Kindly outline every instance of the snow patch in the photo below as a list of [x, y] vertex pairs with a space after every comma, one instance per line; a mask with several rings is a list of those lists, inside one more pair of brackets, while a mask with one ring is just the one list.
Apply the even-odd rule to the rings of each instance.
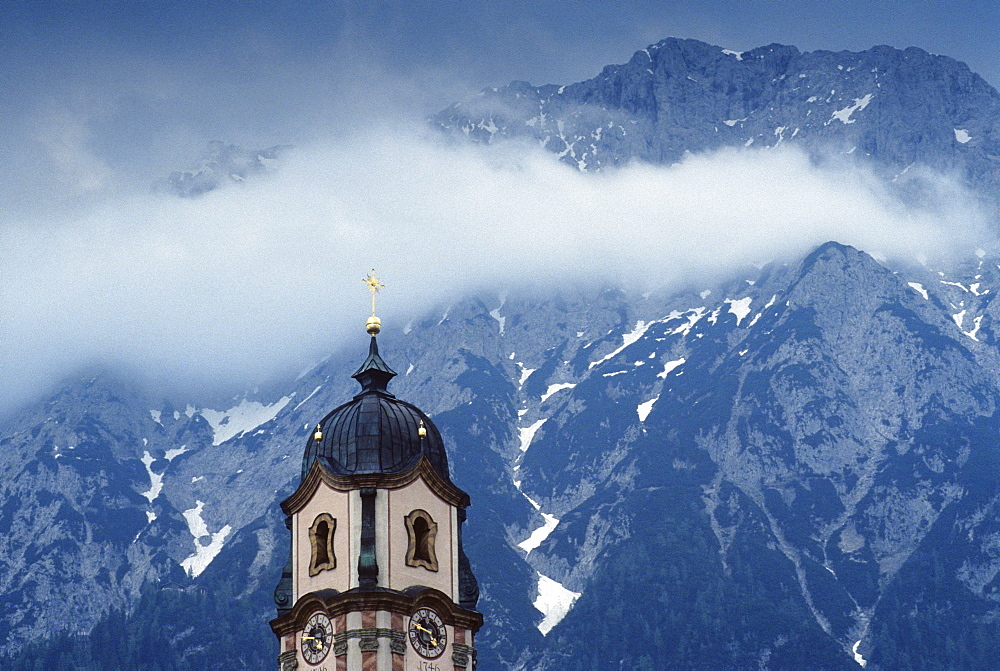
[[516, 364], [521, 370], [521, 371], [518, 383], [519, 388], [523, 386], [526, 381], [530, 376], [536, 369], [529, 368], [525, 368], [523, 364], [517, 361]]
[[969, 331], [962, 331], [964, 335], [965, 335], [978, 342], [977, 334], [980, 328], [983, 316], [981, 315], [974, 319], [974, 328]]
[[964, 144], [968, 143], [972, 139], [967, 130], [955, 128], [954, 131], [955, 140], [959, 143]]
[[873, 98], [873, 94], [868, 93], [862, 98], [858, 98], [854, 99], [854, 104], [836, 111], [832, 113], [830, 121], [834, 119], [840, 120], [844, 124], [850, 124], [856, 122], [851, 117], [854, 112], [861, 111], [866, 108]]
[[612, 358], [642, 337], [653, 322], [646, 322], [639, 320], [633, 330], [623, 336], [623, 344], [615, 350], [601, 359], [590, 363], [588, 368], [590, 369]]
[[165, 451], [165, 457], [169, 463], [171, 461], [175, 458], [189, 451], [186, 445], [183, 445], [178, 448], [172, 448]]
[[637, 411], [640, 422], [644, 422], [648, 416], [653, 406], [659, 398], [659, 396], [657, 396], [641, 404], [637, 407]]
[[734, 314], [737, 319], [737, 326], [741, 323], [742, 319], [748, 315], [750, 311], [750, 305], [752, 301], [752, 297], [747, 297], [737, 300], [726, 299], [724, 302], [730, 305], [728, 312]]
[[519, 428], [520, 446], [521, 452], [526, 452], [532, 441], [534, 436], [538, 430], [547, 420], [547, 418], [539, 420], [527, 427]]
[[665, 320], [668, 321], [687, 315], [687, 322], [671, 331], [671, 334], [676, 334], [687, 335], [691, 329], [705, 314], [706, 307], [698, 307], [687, 311], [683, 313], [675, 311], [670, 314]]
[[293, 408], [293, 411], [298, 409], [300, 407], [313, 396], [322, 388], [322, 385], [319, 385], [308, 395], [300, 402]]
[[920, 294], [921, 294], [924, 299], [927, 300], [929, 299], [928, 294], [925, 288], [920, 283], [914, 282], [909, 282], [908, 285], [909, 286]]
[[162, 415], [161, 411], [155, 410], [150, 409], [149, 412], [154, 422], [162, 425], [161, 420], [161, 415]]
[[573, 592], [554, 580], [537, 572], [538, 578], [538, 596], [532, 605], [544, 615], [542, 622], [537, 625], [539, 630], [544, 637], [564, 618], [580, 595], [580, 593]]
[[[517, 546], [529, 554], [541, 544], [551, 533], [555, 529], [559, 522], [554, 516], [543, 512], [539, 511], [544, 520], [543, 525], [533, 531], [529, 537]], [[525, 495], [535, 508], [539, 509], [538, 504]]]
[[292, 396], [287, 396], [268, 406], [255, 401], [242, 400], [239, 405], [224, 411], [205, 409], [199, 411], [213, 429], [213, 445], [219, 445], [234, 437], [242, 436], [263, 424], [275, 418], [278, 413], [290, 402]]
[[852, 645], [852, 652], [854, 660], [857, 663], [863, 668], [866, 667], [867, 661], [863, 657], [858, 651], [858, 649], [861, 643], [861, 639]]
[[410, 363], [404, 375], [407, 376], [412, 372], [414, 368], [414, 364]]
[[540, 403], [544, 403], [550, 396], [559, 391], [565, 389], [571, 389], [575, 387], [577, 383], [558, 383], [550, 385], [545, 393], [540, 397]]
[[678, 367], [686, 362], [686, 358], [680, 358], [680, 359], [667, 362], [664, 366], [663, 372], [657, 374], [657, 378], [665, 379], [669, 373]]
[[735, 57], [737, 61], [743, 61], [743, 52], [736, 51], [728, 49], [722, 49], [722, 54], [730, 55]]
[[144, 450], [144, 454], [141, 460], [145, 467], [149, 475], [151, 484], [150, 489], [142, 494], [150, 503], [157, 498], [163, 487], [163, 474], [157, 474], [152, 471], [151, 465], [155, 460], [148, 450]]
[[[196, 506], [183, 512], [182, 514], [194, 539], [195, 553], [181, 562], [182, 567], [189, 576], [196, 577], [207, 567], [222, 548], [225, 540], [231, 530], [231, 525], [225, 525], [217, 532], [213, 534], [208, 531], [208, 527], [202, 517], [204, 503], [196, 499]], [[208, 542], [203, 544], [201, 539], [208, 537]]]
[[502, 302], [500, 306], [489, 312], [490, 316], [494, 318], [498, 322], [500, 335], [504, 335], [505, 324], [506, 318], [500, 315], [500, 308], [504, 306]]

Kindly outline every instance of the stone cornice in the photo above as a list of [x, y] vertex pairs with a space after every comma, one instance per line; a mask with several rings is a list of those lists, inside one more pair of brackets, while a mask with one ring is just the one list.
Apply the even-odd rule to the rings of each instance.
[[287, 613], [271, 621], [270, 626], [278, 637], [304, 630], [308, 618], [318, 610], [323, 610], [331, 617], [357, 611], [384, 611], [409, 615], [420, 607], [431, 607], [446, 624], [476, 632], [482, 626], [483, 618], [479, 612], [466, 609], [454, 604], [444, 593], [432, 588], [417, 588], [401, 592], [384, 589], [365, 591], [356, 590], [340, 593], [329, 590], [304, 594]]
[[399, 489], [422, 477], [433, 492], [450, 505], [463, 508], [469, 505], [469, 496], [440, 475], [425, 456], [421, 456], [416, 465], [408, 470], [398, 473], [377, 473], [342, 475], [335, 474], [321, 464], [319, 458], [313, 461], [309, 471], [303, 479], [295, 492], [280, 504], [286, 515], [291, 515], [301, 510], [312, 497], [321, 482], [337, 491], [347, 491], [365, 488], [390, 489]]

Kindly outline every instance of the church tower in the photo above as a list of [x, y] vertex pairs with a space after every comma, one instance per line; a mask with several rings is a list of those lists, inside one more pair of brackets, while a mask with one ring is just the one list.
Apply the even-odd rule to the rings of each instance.
[[475, 671], [474, 636], [482, 624], [482, 615], [475, 610], [479, 590], [462, 547], [461, 528], [470, 497], [451, 482], [446, 451], [439, 431], [420, 409], [395, 397], [386, 387], [396, 374], [381, 358], [376, 337], [381, 327], [374, 309], [375, 292], [382, 287], [372, 273], [366, 281], [372, 292], [372, 313], [366, 328], [371, 337], [368, 354], [353, 377], [361, 384], [360, 393], [322, 418], [305, 446], [299, 486], [281, 505], [291, 536], [291, 553], [274, 596], [279, 616], [269, 623], [280, 642], [279, 671], [322, 669], [326, 671]]

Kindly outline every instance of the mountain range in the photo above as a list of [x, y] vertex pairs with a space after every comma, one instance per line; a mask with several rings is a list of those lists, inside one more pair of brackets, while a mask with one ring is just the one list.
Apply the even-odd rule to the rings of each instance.
[[[389, 390], [430, 414], [449, 448], [454, 480], [472, 496], [464, 544], [481, 587], [485, 625], [477, 641], [480, 669], [987, 669], [1000, 651], [1000, 414], [1000, 353], [993, 298], [1000, 289], [1000, 260], [983, 250], [949, 267], [878, 259], [832, 240], [800, 259], [740, 270], [713, 284], [639, 294], [615, 286], [468, 295], [410, 324], [388, 325], [379, 337], [382, 355], [399, 374]], [[6, 419], [0, 429], [0, 632], [6, 668], [273, 668], [278, 650], [266, 622], [275, 615], [271, 595], [287, 555], [288, 535], [277, 504], [297, 483], [301, 452], [317, 419], [355, 393], [351, 375], [368, 345], [359, 325], [357, 341], [330, 343], [330, 355], [294, 380], [251, 391], [214, 408], [153, 396], [127, 375], [89, 369]], [[817, 161], [858, 161], [918, 199], [930, 173], [947, 175], [989, 204], [997, 204], [999, 93], [959, 62], [916, 49], [805, 53], [778, 44], [738, 53], [692, 40], [667, 39], [582, 83], [544, 86], [516, 82], [445, 109], [429, 121], [444, 133], [477, 142], [536, 141], [578, 170], [599, 172], [637, 161], [672, 164], [691, 152], [797, 143]], [[206, 163], [198, 178], [168, 180], [179, 197], [223, 186]], [[257, 164], [280, 156], [219, 146], [214, 149]]]

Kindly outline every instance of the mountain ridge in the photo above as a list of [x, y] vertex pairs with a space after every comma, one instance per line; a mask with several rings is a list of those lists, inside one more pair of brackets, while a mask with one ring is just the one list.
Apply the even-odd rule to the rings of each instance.
[[818, 160], [833, 156], [870, 158], [886, 177], [897, 181], [915, 178], [907, 171], [917, 163], [942, 173], [956, 172], [977, 190], [995, 183], [1000, 173], [1000, 93], [961, 62], [912, 47], [902, 50], [879, 45], [863, 52], [803, 51], [777, 43], [740, 53], [695, 40], [667, 39], [636, 52], [626, 64], [606, 66], [598, 76], [575, 84], [534, 86], [523, 82], [483, 90], [478, 98], [455, 104], [430, 117], [432, 125], [486, 144], [505, 138], [532, 139], [580, 170], [599, 170], [637, 160], [656, 164], [677, 162], [686, 153], [730, 147], [772, 147], [785, 142], [801, 146]]
[[[982, 668], [1000, 652], [1000, 499], [998, 306], [1000, 259], [984, 252], [948, 268], [882, 260], [832, 240], [799, 258], [733, 274], [717, 282], [645, 295], [608, 286], [531, 292], [482, 291], [378, 336], [385, 359], [398, 372], [391, 391], [431, 415], [448, 444], [453, 480], [472, 496], [465, 543], [481, 588], [486, 625], [477, 641], [483, 669], [582, 669], [616, 661], [637, 668], [801, 669]], [[357, 391], [350, 377], [368, 345], [359, 325], [358, 342], [330, 344], [331, 355], [292, 382], [234, 398], [218, 409], [151, 395], [134, 382], [103, 375], [71, 380], [0, 428], [0, 497], [7, 534], [0, 548], [1, 630], [10, 668], [31, 668], [69, 648], [88, 655], [89, 668], [110, 668], [100, 652], [109, 630], [130, 632], [116, 654], [134, 666], [147, 665], [148, 648], [163, 650], [163, 668], [191, 668], [236, 659], [249, 668], [272, 668], [277, 647], [267, 627], [270, 593], [287, 558], [287, 533], [276, 504], [295, 484], [301, 451], [316, 420]], [[688, 151], [783, 142], [875, 140], [873, 158], [891, 178], [924, 151], [932, 168], [961, 165], [971, 189], [995, 184], [993, 148], [998, 93], [949, 59], [909, 50], [869, 50], [863, 58], [890, 57], [918, 83], [948, 70], [943, 87], [958, 101], [933, 119], [933, 134], [909, 131], [901, 108], [859, 88], [806, 104], [834, 80], [869, 85], [879, 72], [849, 65], [850, 52], [803, 52], [775, 44], [738, 55], [694, 41], [666, 40], [591, 80], [562, 88], [514, 84], [484, 97], [510, 116], [470, 116], [462, 102], [434, 118], [439, 128], [488, 143], [508, 137], [542, 139], [563, 160], [588, 171], [638, 160], [670, 163]], [[784, 120], [763, 105], [813, 77], [781, 111], [821, 121], [774, 134]], [[970, 139], [955, 133], [962, 110], [974, 110], [982, 125], [961, 122]], [[591, 140], [599, 159], [572, 151], [580, 135]], [[86, 604], [72, 622], [60, 615], [66, 604]], [[706, 95], [729, 74], [732, 92]], [[604, 111], [589, 99], [618, 101]]]

